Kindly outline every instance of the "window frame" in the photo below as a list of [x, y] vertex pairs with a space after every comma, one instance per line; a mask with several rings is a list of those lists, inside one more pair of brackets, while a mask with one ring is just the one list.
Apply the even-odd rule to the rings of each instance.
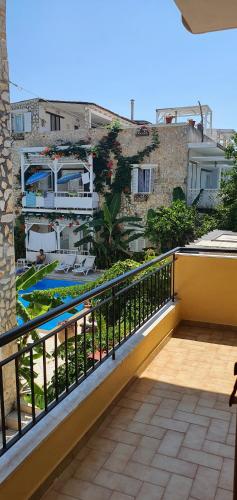
[[61, 116], [57, 114], [51, 113], [49, 113], [50, 117], [50, 131], [60, 131], [61, 129]]
[[[132, 167], [132, 169], [137, 169], [137, 187], [136, 191], [133, 191], [131, 188], [131, 192], [134, 194], [142, 194], [140, 195], [152, 194], [153, 191], [152, 186], [152, 169], [156, 168], [157, 166], [157, 164], [133, 164]], [[138, 180], [139, 174], [139, 170], [149, 170], [150, 174], [149, 183], [149, 191], [140, 191], [138, 190], [139, 178]]]
[[[12, 132], [17, 133], [23, 133], [25, 130], [24, 116], [24, 112], [19, 112], [21, 113], [12, 113], [11, 119], [12, 125]], [[21, 118], [21, 122], [22, 128], [20, 129], [19, 130], [16, 126], [16, 121], [17, 117], [19, 120], [19, 116]]]

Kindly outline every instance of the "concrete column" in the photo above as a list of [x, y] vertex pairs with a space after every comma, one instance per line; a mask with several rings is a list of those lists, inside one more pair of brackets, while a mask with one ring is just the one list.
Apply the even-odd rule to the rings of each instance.
[[[8, 64], [6, 42], [6, 0], [0, 0], [0, 335], [16, 325], [16, 309], [15, 286], [15, 262], [14, 249], [13, 226], [13, 175], [11, 157], [10, 114], [8, 72]], [[5, 407], [6, 413], [10, 411], [15, 399], [15, 388], [14, 365], [8, 366], [4, 369], [4, 375]], [[1, 349], [0, 356], [0, 360], [11, 354], [15, 349], [15, 345], [10, 345]]]

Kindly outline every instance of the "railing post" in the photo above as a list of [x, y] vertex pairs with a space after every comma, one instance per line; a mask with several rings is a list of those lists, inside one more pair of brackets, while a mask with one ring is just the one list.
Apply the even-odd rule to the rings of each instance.
[[[234, 470], [233, 489], [233, 500], [236, 500], [237, 498], [237, 414], [236, 417], [236, 424], [235, 443], [235, 451], [234, 466]], [[237, 398], [236, 396], [237, 388], [237, 380], [236, 380], [234, 385], [233, 390], [230, 396], [229, 403], [230, 408], [234, 403], [236, 406], [237, 402]], [[236, 377], [237, 373], [237, 363], [235, 363], [234, 368], [234, 374]]]
[[175, 257], [175, 252], [172, 257], [172, 302], [176, 301], [175, 300], [175, 262], [176, 258]]
[[112, 301], [113, 319], [113, 330], [112, 337], [113, 335], [112, 342], [112, 359], [115, 360], [115, 287], [112, 287]]

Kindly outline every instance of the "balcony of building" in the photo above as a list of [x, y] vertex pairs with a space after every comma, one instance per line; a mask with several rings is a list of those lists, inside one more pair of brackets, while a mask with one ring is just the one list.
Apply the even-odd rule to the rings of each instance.
[[189, 206], [195, 201], [198, 207], [202, 209], [211, 209], [215, 208], [220, 200], [219, 195], [219, 191], [222, 179], [226, 176], [233, 165], [233, 161], [226, 158], [224, 148], [215, 142], [206, 142], [202, 143], [189, 143], [189, 162], [188, 169], [187, 192], [187, 202]]
[[21, 179], [22, 201], [23, 212], [34, 212], [49, 213], [55, 211], [81, 213], [89, 213], [98, 208], [98, 195], [93, 188], [93, 160], [90, 156], [88, 162], [83, 162], [72, 157], [65, 157], [58, 159], [53, 159], [45, 157], [40, 154], [43, 148], [33, 148], [22, 151], [21, 158]]
[[[75, 315], [65, 325], [59, 325], [36, 341], [29, 338], [24, 347], [0, 363], [2, 437], [1, 480], [0, 495], [4, 498], [41, 498], [44, 493], [47, 500], [60, 499], [159, 499], [166, 500], [205, 499], [226, 500], [233, 497], [235, 422], [236, 408], [227, 406], [234, 380], [233, 371], [237, 353], [236, 331], [237, 327], [236, 292], [237, 266], [236, 249], [210, 250], [195, 247], [175, 250], [87, 293], [72, 302], [3, 335], [0, 340], [2, 348], [22, 336], [41, 329], [46, 321], [83, 303], [86, 307]], [[22, 357], [28, 355], [31, 374], [29, 385], [30, 404], [23, 403], [20, 388], [19, 368]], [[7, 415], [4, 394], [4, 370], [12, 366], [15, 382], [12, 387], [16, 410]], [[44, 396], [39, 406], [34, 389], [34, 381], [38, 372]], [[38, 345], [42, 346], [42, 357], [34, 361], [33, 356]]]

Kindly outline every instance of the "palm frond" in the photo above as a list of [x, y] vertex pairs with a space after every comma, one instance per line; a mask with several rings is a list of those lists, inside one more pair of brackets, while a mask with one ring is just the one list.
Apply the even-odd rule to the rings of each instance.
[[36, 270], [34, 266], [32, 266], [26, 271], [22, 274], [16, 278], [16, 289], [17, 291], [23, 289], [21, 285], [27, 280], [34, 274]]
[[32, 275], [21, 284], [21, 289], [24, 290], [34, 285], [39, 281], [49, 274], [57, 267], [58, 263], [58, 261], [55, 261], [51, 263], [44, 266], [37, 270], [36, 269], [33, 275]]
[[119, 213], [121, 205], [121, 194], [119, 193], [115, 193], [111, 201], [109, 209], [111, 217], [112, 220], [116, 219], [116, 218]]
[[16, 308], [17, 316], [18, 316], [25, 322], [29, 321], [31, 318], [31, 316], [29, 312], [25, 306], [18, 300], [16, 304]]

